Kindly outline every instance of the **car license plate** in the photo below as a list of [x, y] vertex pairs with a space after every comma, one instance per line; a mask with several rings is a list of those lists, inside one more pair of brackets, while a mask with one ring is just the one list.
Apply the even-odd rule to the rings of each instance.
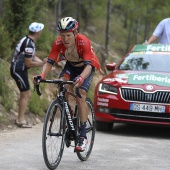
[[165, 106], [155, 105], [140, 104], [135, 103], [131, 103], [130, 106], [130, 110], [139, 111], [148, 112], [152, 112], [165, 113]]

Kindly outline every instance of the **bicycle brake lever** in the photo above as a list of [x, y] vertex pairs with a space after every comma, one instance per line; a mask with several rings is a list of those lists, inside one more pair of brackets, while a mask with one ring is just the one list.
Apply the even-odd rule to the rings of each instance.
[[38, 78], [36, 77], [34, 77], [34, 92], [35, 90], [40, 97], [41, 95], [41, 91], [40, 93], [39, 87]]
[[39, 89], [39, 84], [36, 85], [36, 90], [38, 95], [41, 96], [41, 93]]

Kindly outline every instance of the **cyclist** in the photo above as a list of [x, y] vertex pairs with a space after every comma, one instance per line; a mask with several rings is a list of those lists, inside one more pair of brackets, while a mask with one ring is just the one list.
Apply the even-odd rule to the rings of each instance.
[[29, 34], [21, 39], [19, 43], [17, 45], [14, 52], [13, 57], [11, 64], [10, 71], [12, 78], [15, 80], [20, 92], [19, 106], [18, 117], [16, 121], [16, 125], [23, 128], [31, 128], [32, 126], [27, 123], [25, 119], [25, 113], [31, 93], [30, 88], [28, 77], [28, 69], [34, 67], [41, 67], [45, 64], [46, 60], [44, 59], [43, 61], [36, 56], [35, 53], [35, 42], [40, 38], [43, 27], [44, 29], [44, 24], [35, 22], [29, 25]]
[[82, 98], [77, 97], [77, 101], [79, 112], [80, 119], [81, 123], [81, 128], [80, 137], [77, 145], [75, 149], [78, 151], [84, 151], [87, 143], [86, 129], [86, 124], [88, 113], [88, 109], [85, 101], [87, 92], [88, 92], [96, 68], [100, 70], [100, 66], [99, 61], [96, 55], [95, 55], [89, 39], [82, 34], [78, 33], [78, 22], [71, 17], [66, 17], [61, 19], [58, 23], [57, 30], [59, 31], [60, 35], [54, 42], [46, 63], [41, 74], [41, 79], [43, 79], [51, 69], [54, 64], [60, 62], [58, 61], [66, 60], [66, 63], [59, 77], [65, 81], [69, 80], [73, 80], [75, 87], [79, 87], [79, 91], [82, 97]]

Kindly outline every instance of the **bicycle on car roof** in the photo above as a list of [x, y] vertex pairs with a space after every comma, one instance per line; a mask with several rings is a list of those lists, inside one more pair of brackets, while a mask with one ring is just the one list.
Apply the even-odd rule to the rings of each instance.
[[85, 150], [83, 152], [79, 152], [75, 150], [75, 146], [76, 146], [79, 138], [80, 130], [80, 119], [78, 113], [78, 109], [77, 104], [75, 104], [75, 108], [73, 112], [71, 109], [70, 103], [66, 95], [72, 96], [76, 103], [76, 96], [81, 97], [78, 89], [76, 93], [70, 92], [65, 88], [66, 83], [72, 85], [74, 81], [64, 81], [60, 79], [52, 80], [40, 80], [40, 83], [37, 83], [38, 79], [34, 76], [34, 85], [38, 95], [41, 95], [39, 88], [39, 85], [42, 83], [52, 83], [58, 85], [59, 93], [56, 97], [50, 104], [47, 110], [46, 115], [44, 121], [42, 137], [42, 147], [44, 160], [47, 167], [51, 170], [53, 170], [57, 168], [61, 160], [63, 153], [65, 144], [67, 148], [69, 147], [73, 147], [76, 154], [81, 161], [86, 161], [89, 157], [92, 151], [95, 135], [95, 119], [93, 106], [92, 101], [88, 98], [86, 98], [86, 102], [88, 107], [88, 118], [86, 128], [87, 137], [88, 143]]

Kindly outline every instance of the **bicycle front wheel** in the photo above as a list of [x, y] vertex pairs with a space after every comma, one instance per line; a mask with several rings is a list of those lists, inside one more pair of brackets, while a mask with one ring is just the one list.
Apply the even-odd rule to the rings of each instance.
[[86, 126], [86, 132], [88, 143], [86, 148], [85, 151], [81, 152], [77, 152], [77, 154], [78, 158], [82, 161], [86, 161], [89, 157], [91, 153], [93, 147], [95, 135], [95, 119], [93, 106], [92, 101], [88, 98], [86, 98], [86, 103], [88, 107], [88, 118]]
[[65, 118], [63, 113], [63, 118], [62, 115], [62, 108], [60, 104], [59, 104], [57, 100], [54, 100], [50, 105], [47, 111], [46, 116], [44, 120], [43, 132], [42, 137], [42, 143], [43, 155], [46, 166], [51, 170], [52, 170], [56, 169], [59, 164], [61, 160], [64, 148], [65, 127]]

